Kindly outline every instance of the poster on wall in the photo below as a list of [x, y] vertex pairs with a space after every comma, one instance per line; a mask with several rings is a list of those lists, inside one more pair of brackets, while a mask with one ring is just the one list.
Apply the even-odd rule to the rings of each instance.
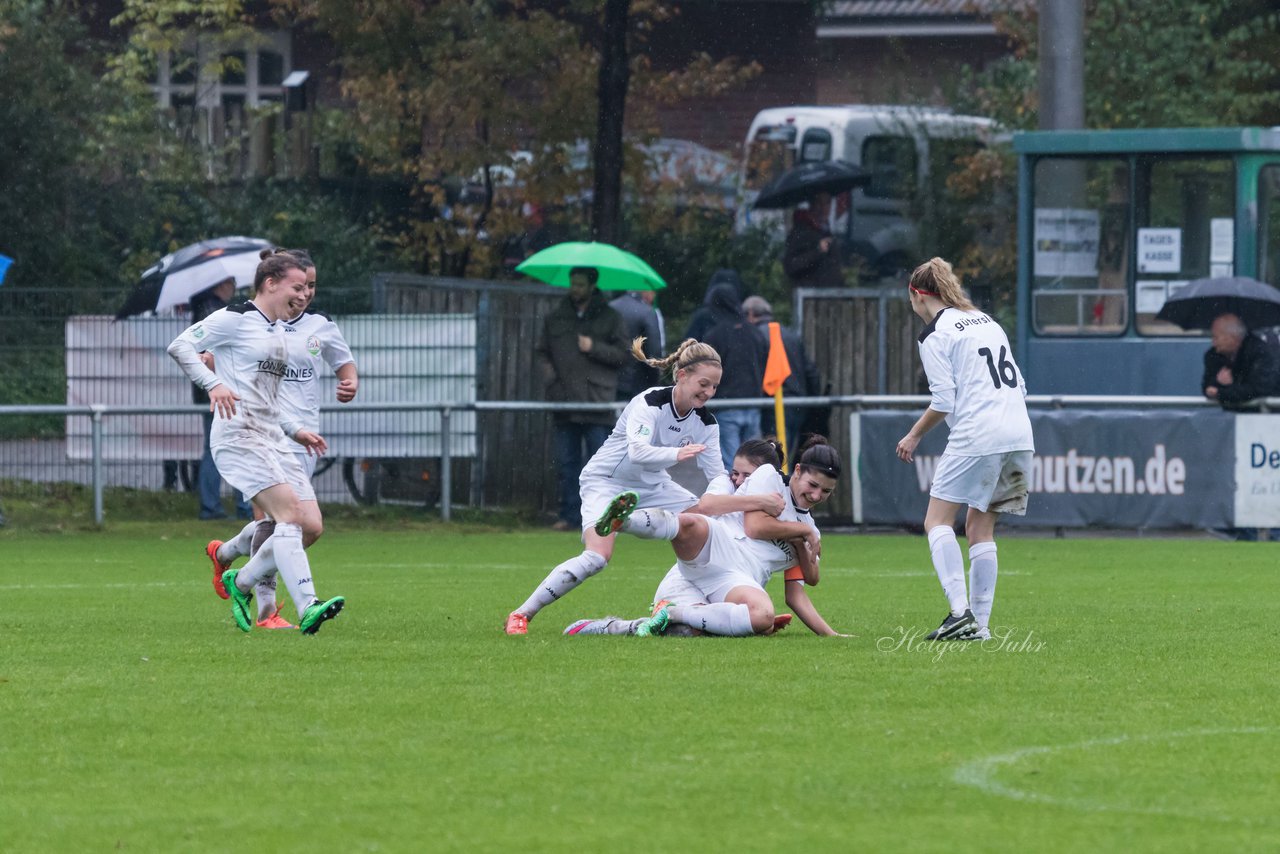
[[1089, 209], [1054, 208], [1038, 208], [1035, 212], [1034, 235], [1034, 276], [1097, 277], [1100, 228], [1099, 211]]
[[1181, 251], [1182, 231], [1177, 228], [1139, 228], [1138, 233], [1138, 273], [1178, 273], [1182, 267]]

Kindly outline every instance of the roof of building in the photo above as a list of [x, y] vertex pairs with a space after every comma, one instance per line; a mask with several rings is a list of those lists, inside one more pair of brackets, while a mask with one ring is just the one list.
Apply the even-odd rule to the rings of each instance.
[[837, 0], [827, 6], [825, 13], [820, 17], [817, 35], [821, 38], [873, 38], [939, 36], [989, 36], [997, 33], [992, 20], [992, 12], [1010, 6], [1010, 0]]

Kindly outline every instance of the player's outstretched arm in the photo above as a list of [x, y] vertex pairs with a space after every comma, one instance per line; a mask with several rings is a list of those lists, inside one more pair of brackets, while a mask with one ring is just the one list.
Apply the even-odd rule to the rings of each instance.
[[817, 610], [807, 592], [805, 584], [799, 581], [787, 581], [785, 588], [785, 597], [787, 605], [814, 634], [821, 636], [831, 636], [846, 637], [850, 636], [835, 631], [825, 620]]

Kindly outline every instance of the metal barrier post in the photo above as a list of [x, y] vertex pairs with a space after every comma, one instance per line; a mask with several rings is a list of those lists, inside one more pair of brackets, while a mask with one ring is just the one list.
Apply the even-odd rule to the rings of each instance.
[[440, 508], [442, 521], [451, 521], [451, 439], [450, 432], [451, 410], [448, 406], [441, 409], [441, 470], [440, 475], [441, 491]]
[[102, 464], [103, 426], [102, 422], [103, 414], [103, 406], [94, 404], [91, 419], [92, 453], [92, 475], [93, 507], [95, 524], [101, 527], [104, 523], [103, 478]]

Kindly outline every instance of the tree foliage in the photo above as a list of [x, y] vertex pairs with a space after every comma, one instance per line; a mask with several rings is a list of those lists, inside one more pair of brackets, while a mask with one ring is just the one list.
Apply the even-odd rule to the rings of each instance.
[[[342, 92], [358, 120], [348, 124], [349, 140], [361, 166], [371, 172], [397, 175], [409, 182], [416, 203], [411, 216], [387, 228], [412, 266], [422, 273], [492, 275], [500, 269], [503, 242], [528, 228], [525, 217], [532, 205], [559, 219], [562, 230], [584, 234], [593, 175], [578, 152], [585, 140], [589, 150], [596, 133], [600, 40], [604, 37], [600, 5], [592, 0], [563, 0], [535, 5], [519, 0], [280, 0], [281, 5], [331, 38], [339, 53]], [[637, 0], [630, 5], [630, 86], [643, 102], [736, 84], [752, 71], [732, 62], [712, 63], [704, 57], [691, 57], [689, 74], [654, 74], [635, 44], [644, 42], [654, 24], [672, 13], [655, 0]], [[627, 127], [640, 138], [650, 126], [635, 99], [628, 99]], [[472, 192], [459, 204], [461, 184], [469, 182]], [[635, 169], [635, 156], [623, 159]]]

